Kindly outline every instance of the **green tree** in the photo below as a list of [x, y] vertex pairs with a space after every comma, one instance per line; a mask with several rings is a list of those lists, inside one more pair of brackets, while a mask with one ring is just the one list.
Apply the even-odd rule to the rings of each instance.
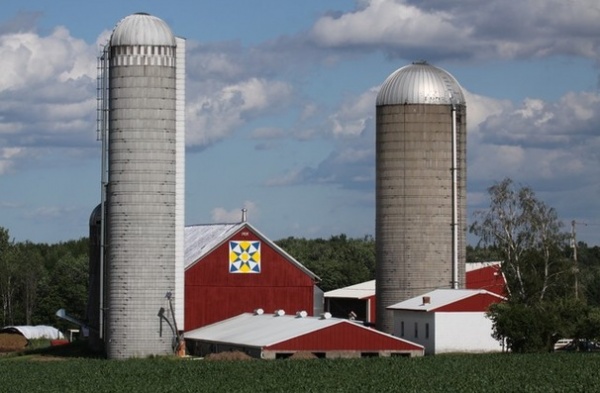
[[575, 295], [573, 290], [575, 277], [572, 263], [564, 256], [568, 235], [561, 231], [562, 224], [558, 219], [556, 211], [541, 201], [529, 187], [516, 187], [512, 180], [507, 178], [489, 188], [490, 204], [488, 209], [475, 212], [475, 219], [469, 230], [479, 237], [481, 245], [498, 250], [502, 263], [501, 267], [506, 280], [508, 301], [490, 308], [489, 315], [493, 322], [495, 338], [506, 339], [508, 347], [513, 351], [520, 352], [536, 351], [549, 349], [561, 334], [575, 334], [576, 330], [572, 322], [574, 315], [568, 314], [570, 310], [581, 310], [584, 305]]
[[287, 238], [274, 242], [322, 279], [318, 286], [325, 291], [335, 289], [373, 279], [375, 274], [375, 250], [374, 239], [368, 236], [362, 239], [352, 239], [343, 234], [337, 236], [332, 236], [328, 240], [322, 239]]
[[58, 319], [55, 315], [56, 311], [64, 307], [70, 315], [82, 321], [85, 316], [85, 310], [87, 299], [87, 286], [88, 268], [87, 259], [83, 256], [74, 256], [70, 253], [65, 255], [55, 263], [52, 269], [47, 275], [40, 285], [40, 298], [37, 316], [39, 322], [44, 322], [51, 321], [52, 324], [60, 328], [72, 327], [70, 323]]
[[2, 310], [2, 326], [15, 324], [15, 304], [17, 300], [18, 282], [18, 276], [19, 272], [15, 262], [15, 257], [14, 242], [10, 241], [9, 231], [7, 229], [0, 227], [0, 299]]
[[32, 242], [26, 242], [15, 244], [15, 258], [18, 262], [20, 272], [19, 279], [19, 285], [24, 318], [24, 322], [27, 326], [33, 323], [33, 318], [37, 303], [39, 283], [44, 280], [46, 273], [44, 266], [44, 261], [39, 249]]
[[564, 287], [567, 274], [573, 272], [562, 251], [566, 243], [568, 234], [561, 231], [562, 224], [558, 219], [556, 211], [537, 198], [532, 189], [528, 187], [515, 188], [513, 181], [507, 178], [488, 189], [490, 197], [490, 205], [488, 209], [474, 212], [475, 219], [469, 231], [480, 237], [480, 244], [497, 249], [502, 259], [502, 269], [507, 281], [507, 290], [511, 299], [526, 302], [543, 300], [549, 291]]

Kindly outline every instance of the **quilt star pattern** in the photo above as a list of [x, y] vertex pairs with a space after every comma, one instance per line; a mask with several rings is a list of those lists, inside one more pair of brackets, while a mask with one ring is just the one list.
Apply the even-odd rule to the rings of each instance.
[[260, 273], [261, 269], [261, 241], [229, 241], [229, 273]]

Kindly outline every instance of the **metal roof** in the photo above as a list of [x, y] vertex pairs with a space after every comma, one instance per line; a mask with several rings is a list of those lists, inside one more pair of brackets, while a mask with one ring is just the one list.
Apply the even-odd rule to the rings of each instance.
[[[387, 307], [390, 310], [401, 310], [424, 311], [428, 312], [464, 299], [481, 294], [487, 294], [504, 300], [504, 297], [483, 289], [438, 289], [413, 298], [412, 298]], [[429, 297], [429, 303], [423, 303], [423, 297]]]
[[185, 246], [184, 255], [184, 265], [186, 268], [203, 257], [219, 245], [224, 241], [242, 228], [244, 223], [236, 223], [232, 224], [209, 224], [186, 226], [184, 233], [184, 242]]
[[289, 261], [315, 280], [320, 282], [320, 278], [302, 264], [247, 222], [243, 222], [226, 224], [207, 224], [186, 226], [184, 236], [185, 251], [184, 252], [184, 265], [186, 270], [206, 255], [226, 241], [237, 232], [246, 227], [254, 233], [263, 241]]
[[169, 26], [161, 19], [146, 13], [135, 13], [124, 18], [117, 24], [112, 33], [110, 41], [110, 46], [133, 45], [176, 46], [175, 38]]
[[369, 297], [374, 296], [376, 291], [375, 286], [375, 280], [368, 281], [345, 287], [329, 291], [324, 293], [324, 297], [329, 298], [344, 298], [363, 299]]
[[491, 261], [489, 262], [469, 262], [465, 264], [466, 268], [466, 272], [468, 272], [478, 270], [483, 268], [492, 267], [496, 267], [500, 268], [501, 265], [501, 261]]
[[376, 106], [387, 105], [410, 104], [465, 104], [465, 99], [462, 89], [457, 81], [451, 74], [440, 68], [431, 65], [426, 62], [416, 62], [409, 65], [405, 66], [397, 70], [388, 77], [381, 87], [377, 97]]
[[261, 348], [271, 346], [297, 337], [340, 324], [350, 324], [360, 329], [365, 329], [375, 334], [380, 334], [395, 340], [401, 341], [418, 347], [422, 346], [376, 330], [365, 327], [357, 323], [342, 319], [330, 317], [315, 317], [305, 316], [250, 313], [244, 313], [232, 318], [190, 331], [185, 333], [185, 339], [208, 341]]

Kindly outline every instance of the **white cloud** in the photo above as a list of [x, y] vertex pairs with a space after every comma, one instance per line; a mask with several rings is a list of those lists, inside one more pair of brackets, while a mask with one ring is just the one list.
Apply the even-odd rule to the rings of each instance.
[[287, 83], [256, 78], [252, 78], [236, 84], [225, 86], [216, 91], [204, 92], [204, 95], [188, 100], [187, 107], [187, 128], [186, 141], [188, 145], [208, 145], [224, 138], [231, 134], [236, 128], [248, 120], [263, 114], [267, 114], [274, 108], [286, 103], [291, 99], [292, 87]]
[[483, 2], [461, 1], [463, 2], [400, 0], [361, 1], [355, 11], [335, 16], [326, 15], [317, 20], [311, 31], [313, 39], [320, 45], [331, 48], [360, 47], [383, 48], [386, 52], [406, 58], [420, 53], [438, 57], [449, 56], [457, 58], [499, 58], [508, 59], [524, 57], [539, 57], [560, 54], [575, 55], [598, 59], [600, 55], [600, 8], [596, 0], [563, 1], [559, 0], [530, 0], [518, 1], [490, 0]]
[[316, 41], [322, 45], [327, 46], [365, 45], [384, 44], [417, 46], [438, 41], [447, 41], [448, 37], [453, 37], [457, 40], [463, 38], [468, 29], [455, 27], [451, 23], [451, 16], [443, 11], [424, 11], [417, 7], [400, 2], [385, 0], [374, 0], [364, 3], [364, 7], [354, 12], [344, 14], [338, 17], [325, 16], [318, 20], [313, 27], [312, 33]]
[[476, 94], [469, 91], [463, 88], [467, 105], [467, 120], [468, 134], [469, 138], [478, 137], [480, 132], [480, 126], [485, 120], [491, 116], [497, 115], [512, 107], [511, 101], [505, 100], [501, 100]]
[[0, 148], [0, 176], [9, 173], [13, 168], [15, 164], [15, 160], [22, 156], [23, 156], [23, 149], [16, 147], [10, 147], [6, 148]]
[[330, 127], [335, 137], [353, 137], [358, 136], [365, 132], [369, 122], [372, 122], [375, 112], [374, 105], [379, 88], [372, 88], [358, 96], [346, 100], [336, 112], [329, 116]]
[[[33, 156], [37, 162], [43, 162], [43, 156], [36, 155], [49, 153], [47, 149], [34, 149], [38, 146], [79, 147], [90, 144], [95, 138], [96, 97], [95, 99], [96, 59], [95, 47], [86, 44], [83, 40], [72, 37], [65, 27], [57, 27], [49, 35], [43, 36], [31, 31], [0, 34], [0, 55], [3, 67], [0, 79], [0, 141], [5, 147], [1, 159], [1, 173], [13, 170]], [[19, 153], [7, 155], [7, 151]]]
[[85, 76], [90, 77], [95, 77], [96, 66], [94, 50], [83, 41], [73, 38], [65, 28], [59, 26], [48, 36], [40, 36], [32, 32], [8, 34], [0, 36], [0, 59], [2, 57], [3, 71], [0, 75], [0, 92], [8, 90], [15, 90], [39, 83], [45, 83], [49, 80], [64, 82], [70, 79], [77, 79]]
[[540, 99], [527, 99], [518, 107], [500, 105], [501, 110], [490, 113], [487, 119], [480, 122], [477, 138], [470, 138], [468, 147], [469, 157], [469, 179], [476, 183], [486, 183], [491, 186], [493, 180], [499, 180], [507, 176], [535, 187], [541, 184], [553, 184], [557, 188], [571, 187], [575, 190], [600, 177], [600, 138], [597, 134], [597, 125], [600, 121], [600, 95], [592, 93], [567, 93], [556, 102], [551, 102]]

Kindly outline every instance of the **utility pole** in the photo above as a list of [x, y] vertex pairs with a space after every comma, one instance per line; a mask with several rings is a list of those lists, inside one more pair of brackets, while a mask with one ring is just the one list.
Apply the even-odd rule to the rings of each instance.
[[580, 224], [586, 226], [589, 224], [582, 222], [578, 222], [572, 219], [571, 224], [571, 236], [570, 245], [573, 250], [573, 261], [574, 263], [573, 270], [575, 278], [575, 296], [577, 300], [579, 291], [578, 286], [578, 275], [579, 271], [578, 266], [577, 251], [576, 228], [576, 224]]
[[575, 298], [578, 299], [578, 275], [577, 252], [576, 229], [576, 221], [572, 219], [571, 224], [571, 247], [573, 250], [573, 262], [574, 264], [573, 269], [575, 280]]

